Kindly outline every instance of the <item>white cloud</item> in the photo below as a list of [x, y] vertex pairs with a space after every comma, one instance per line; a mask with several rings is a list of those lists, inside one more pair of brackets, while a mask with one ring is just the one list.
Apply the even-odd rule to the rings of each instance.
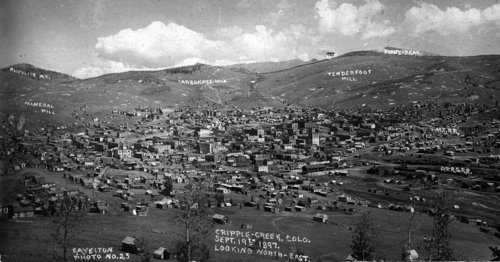
[[371, 23], [366, 26], [366, 30], [362, 36], [363, 41], [364, 40], [376, 37], [380, 37], [390, 35], [394, 33], [396, 31], [394, 27], [390, 26], [389, 25], [389, 20], [384, 20], [383, 23]]
[[360, 35], [364, 39], [389, 35], [395, 32], [395, 29], [391, 26], [387, 20], [382, 22], [377, 21], [377, 15], [383, 11], [385, 6], [377, 0], [366, 0], [365, 4], [358, 7], [349, 3], [343, 3], [338, 6], [335, 3], [332, 8], [328, 0], [322, 0], [315, 3], [316, 15], [320, 32], [325, 33], [339, 33], [346, 36]]
[[281, 54], [284, 52], [288, 53], [287, 46], [290, 42], [289, 37], [282, 32], [275, 34], [264, 26], [262, 25], [256, 25], [256, 33], [247, 33], [239, 36], [232, 41], [231, 48], [239, 54], [254, 60], [260, 61], [270, 57], [275, 59], [289, 57], [289, 56]]
[[124, 72], [129, 71], [140, 70], [144, 70], [144, 71], [148, 70], [161, 69], [159, 68], [137, 67], [128, 65], [123, 63], [109, 60], [98, 59], [96, 63], [92, 64], [93, 65], [83, 67], [73, 72], [72, 75], [78, 78], [83, 79], [90, 78], [106, 74]]
[[226, 27], [217, 29], [214, 35], [215, 38], [227, 40], [233, 39], [238, 36], [244, 33], [244, 31], [241, 27], [237, 26], [229, 26], [231, 27]]
[[472, 8], [466, 10], [462, 10], [456, 7], [447, 7], [444, 11], [435, 5], [427, 3], [421, 3], [420, 6], [410, 8], [405, 14], [405, 18], [403, 26], [406, 30], [411, 30], [410, 34], [415, 37], [423, 34], [427, 32], [436, 32], [445, 36], [452, 34], [463, 34], [471, 31], [473, 28], [493, 22], [500, 24], [500, 4], [496, 4], [483, 10]]
[[493, 21], [497, 23], [498, 26], [500, 23], [500, 4], [496, 4], [483, 10], [482, 14], [487, 21]]
[[155, 21], [146, 27], [135, 31], [129, 28], [121, 31], [114, 35], [106, 37], [99, 38], [95, 48], [100, 58], [116, 61], [120, 61], [131, 65], [151, 67], [170, 66], [178, 62], [191, 57], [199, 57], [204, 53], [221, 47], [221, 43], [208, 40], [201, 34], [191, 30], [183, 26], [172, 23], [166, 25], [161, 22]]
[[242, 28], [236, 26], [218, 29], [213, 35], [213, 39], [209, 39], [204, 35], [178, 24], [170, 23], [166, 25], [158, 20], [145, 27], [135, 30], [128, 28], [109, 36], [98, 38], [95, 50], [99, 60], [93, 65], [79, 69], [73, 74], [79, 77], [92, 76], [114, 72], [121, 72], [131, 70], [164, 68], [188, 65], [198, 63], [205, 63], [215, 65], [226, 65], [236, 63], [271, 61], [280, 61], [301, 58], [308, 58], [307, 49], [313, 43], [315, 38], [311, 31], [301, 25], [291, 25], [283, 30], [276, 32], [263, 25], [257, 25], [253, 31], [245, 33]]

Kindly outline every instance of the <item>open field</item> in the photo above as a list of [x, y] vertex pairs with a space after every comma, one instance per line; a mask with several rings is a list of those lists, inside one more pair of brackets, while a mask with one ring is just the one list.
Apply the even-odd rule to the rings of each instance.
[[[339, 211], [319, 211], [329, 216], [329, 222], [324, 224], [311, 220], [317, 210], [310, 209], [305, 212], [287, 212], [271, 213], [251, 207], [214, 208], [214, 213], [227, 215], [231, 222], [227, 225], [214, 225], [213, 233], [215, 229], [238, 230], [255, 232], [276, 233], [293, 236], [306, 237], [312, 243], [295, 243], [285, 242], [279, 243], [279, 250], [284, 253], [299, 252], [310, 257], [310, 262], [321, 258], [325, 261], [338, 261], [343, 259], [350, 253], [351, 233], [350, 229], [357, 221], [360, 214], [367, 211], [371, 212], [381, 235], [379, 249], [382, 256], [389, 260], [400, 260], [402, 241], [406, 239], [410, 213], [355, 206], [355, 213], [349, 214]], [[117, 207], [121, 200], [112, 196], [110, 192], [96, 192], [97, 199], [106, 199], [111, 207], [110, 214], [88, 214], [82, 222], [74, 241], [72, 247], [111, 247], [119, 254], [121, 240], [126, 236], [133, 236], [146, 239], [151, 252], [159, 246], [173, 248], [178, 237], [174, 232], [179, 232], [179, 225], [174, 222], [173, 217], [180, 211], [176, 209], [161, 210], [150, 207], [148, 216], [144, 217], [133, 216], [130, 212], [121, 212]], [[9, 254], [2, 257], [4, 261], [50, 261], [56, 253], [57, 248], [51, 238], [52, 219], [48, 216], [26, 220], [11, 220], [2, 222], [1, 230], [2, 240], [0, 247], [0, 254]], [[452, 226], [452, 238], [451, 243], [457, 260], [488, 260], [490, 256], [489, 245], [500, 245], [499, 239], [479, 231], [477, 226], [463, 224], [455, 221]], [[427, 214], [417, 213], [412, 226], [412, 242], [421, 250], [420, 255], [425, 257], [423, 235], [431, 235], [431, 220]], [[261, 255], [234, 254], [229, 252], [214, 252], [214, 232], [206, 242], [211, 249], [212, 261], [275, 261], [273, 258]], [[250, 197], [238, 194], [230, 194], [228, 198], [246, 200]], [[55, 173], [45, 173], [48, 178], [52, 176], [54, 181], [61, 182]], [[251, 224], [253, 229], [240, 229], [240, 224]], [[139, 257], [133, 254], [130, 261], [139, 261]], [[3, 181], [13, 181], [12, 177], [2, 177]], [[80, 185], [73, 185], [84, 190]]]
[[[389, 260], [400, 260], [401, 243], [405, 238], [410, 214], [384, 210], [380, 210], [368, 208], [360, 208], [354, 215], [348, 215], [338, 212], [326, 212], [330, 218], [329, 224], [322, 224], [312, 220], [312, 211], [294, 217], [287, 212], [273, 214], [262, 211], [256, 212], [247, 208], [239, 209], [234, 207], [215, 211], [230, 216], [231, 224], [224, 226], [216, 224], [215, 228], [238, 230], [241, 223], [254, 225], [250, 231], [282, 233], [289, 235], [305, 237], [311, 240], [310, 244], [298, 243], [293, 247], [286, 242], [279, 247], [284, 253], [299, 251], [308, 256], [314, 261], [323, 256], [330, 259], [325, 261], [338, 261], [344, 259], [350, 252], [351, 233], [349, 229], [355, 222], [360, 212], [371, 210], [381, 233], [379, 251]], [[106, 215], [90, 214], [82, 221], [78, 234], [74, 240], [79, 244], [73, 247], [111, 247], [119, 253], [120, 241], [126, 236], [133, 236], [147, 239], [151, 252], [159, 246], [172, 247], [178, 237], [172, 233], [180, 227], [171, 221], [177, 210], [161, 210], [151, 209], [148, 217], [137, 217], [130, 214], [119, 213]], [[36, 223], [27, 221], [13, 221], [3, 222], [1, 230], [2, 238], [0, 253], [9, 255], [3, 257], [4, 261], [32, 261], [43, 258], [43, 261], [50, 261], [57, 250], [50, 236], [52, 223], [51, 218], [36, 218]], [[482, 233], [474, 226], [454, 222], [452, 229], [452, 247], [458, 260], [488, 260], [490, 256], [489, 245], [499, 245], [500, 241], [496, 237]], [[417, 214], [414, 221], [415, 231], [412, 235], [412, 240], [419, 246], [423, 245], [422, 236], [431, 234], [431, 221], [427, 215]], [[237, 255], [226, 252], [217, 253], [212, 250], [213, 261], [274, 261], [261, 255]], [[212, 238], [206, 241], [211, 248], [215, 244]], [[132, 256], [132, 261], [138, 261], [138, 257]]]

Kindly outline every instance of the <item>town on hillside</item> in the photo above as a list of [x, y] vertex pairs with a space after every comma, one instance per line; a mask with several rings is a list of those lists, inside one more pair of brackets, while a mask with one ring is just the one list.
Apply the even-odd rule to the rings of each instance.
[[[491, 253], [487, 248], [499, 244], [500, 140], [500, 121], [488, 115], [498, 114], [498, 105], [438, 102], [430, 100], [384, 110], [367, 107], [351, 109], [288, 106], [284, 108], [265, 107], [248, 110], [214, 104], [185, 106], [172, 109], [143, 106], [131, 111], [114, 110], [100, 118], [81, 112], [73, 113], [74, 123], [63, 125], [46, 122], [26, 122], [19, 128], [20, 119], [10, 118], [1, 123], [1, 198], [2, 236], [8, 249], [0, 248], [4, 261], [30, 261], [38, 255], [46, 262], [61, 255], [61, 246], [68, 261], [87, 261], [116, 260], [145, 261], [176, 258], [183, 261], [186, 246], [181, 244], [190, 220], [175, 221], [195, 214], [209, 220], [210, 226], [203, 243], [208, 248], [198, 255], [212, 261], [290, 261], [335, 261], [355, 258], [350, 245], [358, 218], [369, 211], [380, 230], [380, 260], [427, 259], [432, 242], [434, 217], [442, 212], [437, 204], [440, 191], [453, 192], [446, 215], [452, 219], [452, 246], [457, 260], [488, 259]], [[203, 204], [186, 202], [195, 192], [202, 192]], [[53, 237], [58, 228], [72, 234], [72, 239]], [[76, 226], [61, 218], [74, 219]], [[204, 190], [194, 187], [203, 184]], [[208, 213], [199, 213], [205, 207]]]

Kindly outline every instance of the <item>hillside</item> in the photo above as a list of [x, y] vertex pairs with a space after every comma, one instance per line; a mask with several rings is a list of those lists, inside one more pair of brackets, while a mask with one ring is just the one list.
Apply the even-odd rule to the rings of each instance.
[[30, 64], [17, 64], [1, 69], [0, 70], [22, 78], [29, 78], [35, 80], [47, 82], [60, 82], [76, 80], [77, 79], [69, 75], [53, 71], [38, 68]]
[[36, 118], [42, 117], [51, 120], [67, 120], [79, 116], [83, 113], [90, 116], [104, 115], [114, 110], [129, 111], [140, 106], [144, 107], [165, 108], [197, 103], [210, 103], [223, 104], [235, 97], [242, 97], [247, 96], [253, 81], [257, 79], [255, 75], [219, 67], [199, 64], [191, 66], [157, 71], [130, 72], [111, 74], [89, 79], [60, 82], [41, 81], [30, 77], [22, 76], [6, 71], [0, 71], [1, 90], [0, 99], [4, 100], [2, 111], [3, 116], [10, 114]]
[[238, 64], [227, 66], [227, 68], [234, 69], [244, 69], [250, 71], [248, 72], [257, 73], [268, 73], [282, 70], [309, 63], [312, 61], [304, 61], [297, 59], [293, 59], [295, 60], [291, 60], [279, 62], [266, 62], [254, 63], [242, 64]]
[[336, 58], [273, 73], [263, 74], [260, 81], [256, 85], [258, 91], [266, 97], [272, 99], [308, 105], [356, 107], [364, 104], [377, 107], [388, 107], [399, 104], [405, 104], [414, 101], [433, 99], [460, 102], [477, 102], [492, 103], [499, 99], [500, 59], [499, 55], [467, 57], [409, 56], [388, 55], [374, 51], [350, 53]]
[[114, 110], [128, 111], [138, 107], [169, 108], [186, 105], [213, 103], [223, 106], [235, 106], [245, 108], [269, 106], [282, 107], [295, 104], [319, 106], [338, 106], [344, 108], [366, 106], [385, 108], [430, 99], [457, 102], [494, 103], [500, 98], [500, 55], [465, 57], [417, 56], [385, 54], [375, 51], [360, 51], [343, 55], [333, 59], [296, 64], [289, 68], [283, 68], [283, 64], [273, 67], [272, 72], [262, 73], [251, 72], [249, 68], [237, 67], [221, 67], [202, 64], [155, 71], [135, 71], [105, 75], [94, 78], [81, 80], [62, 74], [23, 64], [5, 68], [0, 71], [0, 96], [3, 116], [10, 114], [48, 121], [61, 120], [65, 121], [79, 118], [105, 115]]

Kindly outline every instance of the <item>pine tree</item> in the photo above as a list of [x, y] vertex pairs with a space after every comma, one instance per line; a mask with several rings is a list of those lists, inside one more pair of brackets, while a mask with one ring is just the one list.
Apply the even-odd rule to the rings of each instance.
[[164, 182], [164, 188], [161, 193], [164, 195], [169, 196], [171, 195], [173, 188], [173, 183], [172, 178], [168, 177], [167, 177]]
[[452, 206], [451, 202], [452, 196], [450, 192], [446, 191], [439, 192], [435, 201], [434, 213], [433, 222], [433, 230], [431, 239], [427, 248], [429, 258], [427, 259], [435, 261], [450, 261], [454, 260], [453, 251], [449, 244], [450, 237], [451, 239], [450, 226], [452, 221], [451, 212]]
[[352, 256], [356, 259], [366, 261], [375, 259], [376, 252], [376, 248], [378, 244], [379, 233], [375, 226], [372, 218], [370, 212], [367, 212], [362, 214], [359, 222], [355, 225], [354, 230], [353, 240], [351, 246], [353, 252]]

